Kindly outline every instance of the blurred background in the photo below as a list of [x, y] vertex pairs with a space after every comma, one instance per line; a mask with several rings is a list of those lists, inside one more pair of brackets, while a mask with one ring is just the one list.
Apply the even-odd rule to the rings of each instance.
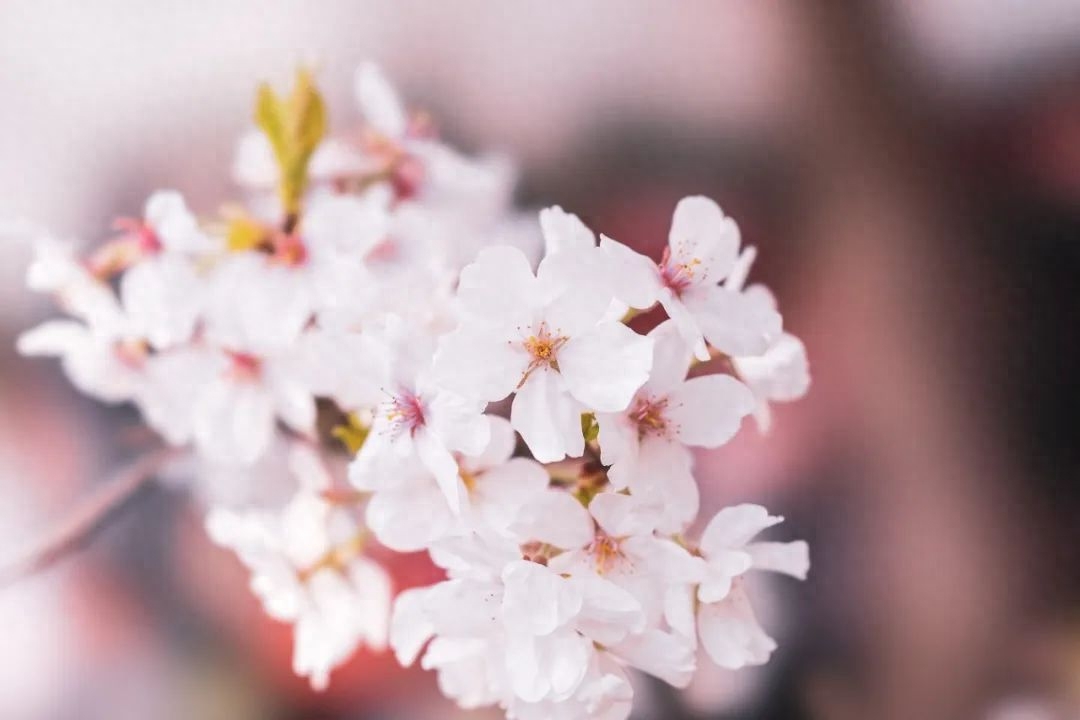
[[[738, 501], [756, 501], [787, 517], [782, 539], [807, 538], [815, 561], [809, 582], [764, 584], [764, 623], [782, 646], [766, 669], [735, 674], [706, 670], [683, 697], [645, 680], [638, 686], [637, 718], [1064, 720], [1080, 718], [1080, 376], [1080, 8], [1076, 0], [933, 0], [826, 2], [597, 1], [559, 3], [274, 1], [3, 0], [0, 14], [0, 218], [24, 218], [93, 243], [105, 237], [112, 217], [136, 214], [152, 189], [176, 187], [204, 214], [235, 193], [228, 176], [235, 139], [247, 127], [256, 82], [284, 79], [299, 60], [315, 60], [337, 124], [356, 120], [349, 79], [359, 61], [374, 58], [397, 81], [410, 104], [431, 110], [448, 140], [468, 150], [496, 149], [518, 159], [523, 207], [560, 203], [606, 234], [658, 255], [677, 199], [690, 193], [714, 196], [761, 251], [754, 276], [776, 289], [788, 328], [806, 341], [815, 383], [805, 401], [779, 408], [768, 439], [747, 426], [733, 444], [698, 459], [707, 509]], [[196, 512], [181, 492], [150, 488], [85, 551], [40, 576], [0, 590], [0, 718], [14, 720], [466, 718], [438, 695], [432, 674], [397, 669], [391, 657], [362, 653], [318, 696], [290, 674], [290, 631], [262, 615], [236, 559], [206, 541]], [[16, 358], [13, 337], [51, 311], [22, 287], [27, 248], [5, 240], [0, 253], [0, 544], [11, 545], [38, 534], [128, 453], [136, 416], [84, 400], [66, 383], [55, 363]]]

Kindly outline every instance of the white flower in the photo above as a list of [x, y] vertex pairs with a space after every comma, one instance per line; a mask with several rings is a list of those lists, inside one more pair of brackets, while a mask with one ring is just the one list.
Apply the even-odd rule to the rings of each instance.
[[604, 492], [593, 498], [588, 509], [596, 524], [595, 533], [587, 545], [558, 555], [548, 563], [552, 569], [583, 582], [584, 587], [610, 596], [610, 586], [618, 587], [634, 600], [641, 615], [636, 623], [611, 623], [611, 610], [599, 623], [590, 627], [591, 635], [622, 660], [679, 687], [688, 684], [695, 667], [693, 645], [681, 634], [660, 628], [666, 618], [669, 598], [676, 597], [701, 580], [705, 572], [704, 562], [673, 541], [654, 534], [659, 516], [657, 507], [620, 493]]
[[127, 222], [122, 226], [129, 232], [119, 241], [137, 245], [135, 255], [138, 259], [123, 273], [120, 283], [120, 295], [125, 309], [135, 325], [155, 349], [163, 349], [185, 342], [191, 337], [205, 301], [206, 284], [196, 269], [195, 259], [212, 251], [215, 245], [199, 228], [196, 218], [188, 209], [182, 197], [174, 191], [159, 191], [148, 198], [142, 222]]
[[752, 569], [774, 571], [805, 580], [809, 567], [808, 548], [806, 542], [750, 542], [758, 533], [781, 522], [783, 518], [772, 516], [761, 506], [746, 504], [723, 509], [712, 518], [704, 532], [699, 545], [699, 550], [709, 569], [697, 592], [699, 607], [697, 614], [698, 634], [707, 653], [720, 666], [730, 669], [766, 663], [777, 644], [760, 627], [741, 581], [744, 574]]
[[779, 314], [757, 295], [728, 291], [718, 284], [735, 268], [740, 242], [739, 228], [712, 200], [696, 196], [682, 199], [675, 210], [667, 248], [659, 265], [610, 238], [602, 237], [601, 246], [617, 265], [612, 275], [617, 283], [615, 295], [633, 308], [648, 308], [658, 301], [676, 324], [699, 360], [707, 360], [709, 356], [705, 341], [720, 351], [733, 356], [761, 354], [780, 332], [782, 323]]
[[[754, 414], [760, 431], [767, 432], [771, 424], [770, 402], [788, 402], [802, 398], [809, 388], [810, 378], [806, 351], [802, 342], [792, 334], [785, 332], [777, 337], [762, 354], [731, 357], [732, 365], [739, 377], [753, 392], [757, 402]], [[733, 271], [725, 281], [725, 288], [733, 292], [742, 292], [746, 295], [756, 296], [760, 304], [776, 308], [776, 300], [768, 289], [760, 285], [753, 285], [744, 291], [743, 287], [750, 268], [756, 256], [756, 249], [748, 246], [740, 256]]]
[[627, 409], [620, 413], [597, 413], [602, 461], [609, 466], [608, 477], [617, 489], [629, 487], [636, 497], [661, 500], [665, 516], [658, 529], [677, 533], [697, 516], [699, 491], [691, 473], [692, 458], [687, 446], [714, 448], [726, 443], [739, 429], [742, 418], [755, 408], [754, 397], [745, 385], [726, 375], [709, 375], [686, 379], [692, 356], [673, 321], [668, 320], [648, 335], [654, 340], [653, 361], [649, 379], [637, 393]]
[[437, 380], [469, 397], [493, 401], [515, 392], [510, 421], [538, 460], [544, 463], [582, 454], [584, 444], [579, 415], [586, 410], [613, 412], [623, 410], [646, 378], [651, 361], [651, 342], [618, 323], [601, 320], [612, 299], [593, 287], [579, 283], [557, 255], [545, 259], [534, 276], [523, 253], [507, 246], [484, 249], [475, 262], [463, 270], [457, 294], [464, 313], [460, 328], [444, 337], [435, 359]]
[[378, 650], [386, 645], [391, 589], [389, 576], [375, 563], [359, 555], [363, 537], [351, 513], [324, 500], [320, 493], [330, 488], [330, 480], [313, 449], [299, 444], [292, 453], [291, 466], [302, 487], [282, 512], [256, 511], [239, 512], [221, 509], [212, 510], [207, 519], [207, 531], [216, 543], [234, 550], [252, 573], [251, 586], [270, 616], [294, 624], [294, 669], [298, 674], [309, 677], [314, 688], [325, 689], [331, 670], [349, 658], [362, 642]]

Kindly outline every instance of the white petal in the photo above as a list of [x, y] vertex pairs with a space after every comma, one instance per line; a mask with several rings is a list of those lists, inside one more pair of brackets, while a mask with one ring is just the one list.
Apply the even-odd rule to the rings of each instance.
[[214, 382], [203, 390], [196, 402], [194, 425], [194, 436], [201, 451], [211, 458], [225, 462], [236, 462], [247, 464], [255, 461], [269, 446], [274, 426], [274, 411], [271, 397], [260, 387], [250, 383], [223, 379]]
[[437, 393], [428, 404], [428, 424], [447, 449], [469, 455], [474, 455], [482, 451], [489, 443], [491, 436], [491, 426], [489, 418], [482, 413], [486, 403], [468, 400], [454, 393], [443, 391]]
[[802, 397], [807, 391], [810, 381], [809, 371], [805, 347], [799, 338], [784, 332], [780, 337], [763, 355], [756, 357], [734, 358], [735, 366], [741, 376], [757, 395], [775, 401], [790, 401]]
[[669, 394], [667, 416], [674, 425], [677, 437], [687, 445], [711, 448], [719, 447], [731, 439], [740, 428], [742, 419], [755, 409], [755, 400], [749, 388], [728, 375], [715, 374], [691, 379]]
[[594, 527], [592, 519], [584, 507], [571, 495], [565, 491], [552, 489], [544, 492], [523, 508], [521, 513], [511, 529], [525, 542], [536, 541], [549, 544], [560, 549], [570, 549], [583, 547], [594, 538]]
[[133, 266], [121, 277], [120, 290], [123, 306], [134, 324], [155, 349], [164, 349], [190, 340], [205, 302], [205, 281], [197, 275], [193, 267], [185, 258], [176, 256], [162, 256], [148, 259]]
[[521, 515], [523, 508], [535, 502], [548, 489], [549, 477], [545, 469], [540, 464], [526, 458], [514, 458], [500, 465], [485, 471], [475, 479], [475, 486], [470, 495], [473, 508], [488, 525], [499, 531], [508, 531]]
[[541, 369], [535, 371], [517, 392], [511, 410], [511, 423], [521, 436], [536, 459], [543, 463], [559, 461], [568, 455], [572, 457], [580, 456], [584, 450], [584, 440], [581, 428], [580, 415], [583, 407], [564, 390], [564, 382], [559, 374], [551, 370]]
[[[631, 491], [642, 503], [659, 505], [662, 509], [657, 521], [657, 530], [663, 533], [679, 533], [696, 519], [699, 507], [699, 489], [692, 472], [692, 453], [679, 442], [656, 437], [646, 437], [642, 443], [636, 459], [625, 473]], [[622, 475], [623, 468], [629, 463], [621, 463], [609, 470], [609, 476], [616, 474]]]
[[759, 542], [749, 544], [746, 549], [752, 558], [754, 568], [778, 572], [790, 575], [801, 580], [805, 580], [810, 566], [808, 544], [802, 540], [793, 542]]
[[559, 368], [571, 393], [590, 409], [603, 412], [621, 411], [627, 407], [637, 391], [647, 379], [652, 362], [652, 340], [639, 335], [620, 323], [602, 323], [585, 335], [570, 339], [558, 354]]
[[453, 517], [444, 495], [432, 484], [429, 489], [382, 490], [373, 494], [366, 507], [365, 520], [367, 525], [381, 544], [398, 552], [412, 552], [424, 549], [433, 542], [445, 536], [451, 530]]
[[68, 320], [51, 320], [40, 324], [30, 330], [23, 332], [17, 339], [16, 346], [19, 353], [26, 356], [61, 356], [88, 346], [91, 341], [90, 334], [86, 326], [79, 322]]
[[681, 385], [686, 378], [693, 356], [691, 348], [673, 320], [667, 320], [656, 327], [647, 335], [654, 340], [653, 353], [653, 361], [646, 387], [651, 392], [658, 394], [666, 394]]
[[540, 223], [545, 240], [546, 254], [553, 254], [561, 251], [590, 250], [596, 246], [596, 239], [594, 234], [576, 215], [567, 212], [558, 206], [553, 206], [540, 211], [539, 215]]
[[407, 114], [397, 93], [379, 67], [371, 63], [364, 63], [357, 69], [354, 80], [354, 93], [360, 109], [368, 123], [378, 131], [393, 139], [402, 138], [405, 134], [408, 122]]
[[643, 504], [639, 499], [626, 494], [611, 492], [604, 492], [595, 496], [590, 503], [589, 512], [607, 535], [614, 537], [623, 537], [632, 535], [651, 534], [654, 529], [659, 513], [659, 506]]
[[481, 452], [469, 455], [462, 460], [462, 466], [473, 472], [480, 472], [501, 465], [510, 459], [513, 454], [517, 441], [517, 437], [509, 421], [501, 417], [492, 415], [488, 417], [490, 429], [490, 437], [488, 443]]
[[434, 359], [433, 370], [434, 381], [443, 387], [466, 397], [487, 401], [498, 401], [510, 394], [520, 381], [529, 364], [529, 356], [519, 342], [514, 342], [506, 336], [495, 335], [475, 327], [465, 326], [442, 337]]
[[530, 561], [520, 560], [511, 563], [502, 571], [502, 579], [505, 586], [501, 610], [504, 622], [516, 632], [526, 632], [532, 635], [548, 635], [563, 626], [580, 612], [583, 600], [581, 588], [576, 584], [569, 582], [542, 565]]
[[710, 287], [701, 292], [687, 294], [684, 299], [706, 339], [716, 349], [734, 357], [761, 355], [782, 333], [782, 319], [771, 302], [759, 293], [732, 293], [720, 287]]
[[707, 557], [711, 554], [730, 549], [741, 549], [756, 535], [766, 529], [783, 521], [782, 517], [770, 516], [764, 507], [752, 504], [742, 504], [724, 508], [710, 520], [701, 538], [700, 547]]
[[641, 603], [630, 592], [613, 582], [596, 575], [588, 574], [583, 579], [584, 602], [582, 611], [576, 620], [576, 628], [592, 640], [604, 645], [613, 645], [623, 640], [629, 634], [639, 633], [644, 630], [646, 619]]
[[601, 236], [600, 247], [608, 257], [614, 293], [617, 298], [631, 307], [644, 310], [656, 303], [661, 285], [658, 267], [651, 259], [606, 236]]
[[703, 362], [710, 359], [710, 355], [697, 319], [683, 301], [666, 288], [662, 288], [658, 295], [658, 299], [668, 316], [675, 324], [687, 345], [693, 349], [693, 354], [698, 360]]
[[464, 488], [460, 479], [458, 466], [451, 453], [434, 434], [425, 429], [417, 433], [414, 439], [414, 443], [418, 456], [423, 464], [432, 472], [452, 512], [456, 514], [460, 512], [463, 499]]
[[544, 319], [552, 331], [559, 335], [570, 337], [583, 333], [604, 319], [611, 307], [614, 296], [611, 284], [611, 274], [604, 254], [596, 247], [580, 250], [569, 250], [546, 256], [541, 262], [537, 271], [537, 285], [540, 298], [545, 302]]
[[698, 626], [701, 642], [711, 659], [721, 667], [734, 670], [766, 663], [776, 647], [775, 641], [767, 635], [758, 623], [744, 591], [737, 586], [723, 602], [701, 605], [698, 614]]
[[414, 588], [402, 592], [395, 598], [391, 619], [389, 637], [390, 645], [394, 650], [397, 661], [403, 666], [408, 667], [413, 663], [424, 646], [434, 633], [434, 628], [427, 618], [423, 608], [427, 588]]
[[640, 441], [637, 425], [624, 413], [597, 413], [598, 433], [597, 439], [600, 445], [601, 459], [604, 464], [612, 467], [609, 473], [609, 480], [616, 489], [625, 489], [634, 475], [634, 469], [637, 465]]
[[688, 685], [696, 668], [696, 661], [693, 643], [684, 637], [654, 629], [650, 629], [639, 635], [633, 636], [611, 649], [616, 655], [631, 665], [676, 687], [682, 688]]
[[523, 326], [531, 320], [531, 312], [538, 299], [537, 282], [527, 259], [521, 251], [507, 246], [496, 246], [483, 249], [477, 256], [476, 260], [462, 270], [458, 285], [458, 298], [464, 310], [479, 320], [504, 328]]
[[189, 210], [182, 196], [174, 191], [160, 191], [153, 194], [147, 201], [144, 214], [146, 222], [150, 225], [166, 250], [173, 252], [190, 253], [207, 252], [212, 249], [211, 241], [200, 231], [197, 219]]

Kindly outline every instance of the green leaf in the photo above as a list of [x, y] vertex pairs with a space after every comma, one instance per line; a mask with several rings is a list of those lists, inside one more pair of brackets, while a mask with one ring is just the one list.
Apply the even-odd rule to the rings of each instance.
[[294, 217], [299, 211], [308, 180], [308, 165], [312, 155], [326, 133], [327, 123], [325, 103], [314, 82], [314, 78], [309, 70], [302, 68], [297, 71], [295, 83], [288, 97], [282, 98], [267, 84], [260, 85], [255, 110], [255, 122], [266, 136], [272, 148], [280, 171], [279, 194], [285, 213]]

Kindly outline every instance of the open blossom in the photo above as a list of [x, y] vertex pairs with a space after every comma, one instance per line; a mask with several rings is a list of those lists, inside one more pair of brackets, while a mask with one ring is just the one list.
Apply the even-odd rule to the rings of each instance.
[[280, 512], [262, 510], [236, 511], [222, 509], [212, 510], [207, 519], [207, 530], [214, 541], [235, 551], [252, 573], [251, 586], [270, 616], [294, 624], [294, 671], [309, 678], [314, 688], [326, 688], [331, 670], [349, 657], [361, 642], [379, 650], [387, 641], [391, 586], [389, 577], [379, 565], [362, 555], [363, 533], [350, 511], [324, 500], [322, 493], [330, 489], [331, 480], [312, 449], [299, 445], [293, 450], [290, 464], [301, 486], [297, 494]]
[[728, 441], [739, 428], [742, 418], [755, 408], [754, 397], [746, 386], [729, 376], [716, 374], [686, 379], [691, 362], [691, 353], [674, 322], [669, 320], [657, 327], [648, 336], [654, 340], [653, 365], [648, 379], [622, 413], [597, 413], [602, 462], [610, 466], [608, 477], [616, 488], [630, 488], [635, 497], [661, 499], [664, 515], [661, 528], [670, 532], [679, 532], [697, 516], [698, 490], [691, 471], [692, 458], [688, 447], [716, 448]]
[[775, 308], [758, 295], [729, 290], [719, 284], [735, 269], [740, 243], [739, 227], [713, 201], [703, 197], [689, 197], [680, 201], [675, 210], [667, 247], [660, 262], [656, 263], [610, 238], [602, 238], [601, 245], [616, 265], [613, 276], [617, 283], [616, 295], [632, 307], [647, 308], [658, 302], [676, 323], [698, 360], [707, 360], [709, 356], [706, 341], [720, 352], [736, 356], [761, 354], [781, 331], [782, 320]]
[[534, 276], [523, 253], [515, 249], [500, 246], [482, 251], [475, 262], [462, 271], [458, 292], [463, 314], [460, 328], [444, 337], [435, 360], [438, 380], [467, 396], [494, 402], [514, 393], [510, 422], [521, 435], [538, 461], [549, 462], [580, 455], [584, 449], [579, 416], [586, 411], [622, 411], [645, 380], [651, 363], [651, 342], [618, 322], [603, 319], [611, 298], [596, 288], [575, 282], [575, 275], [557, 255], [543, 260]]
[[742, 582], [743, 575], [753, 569], [774, 571], [805, 580], [809, 567], [808, 548], [806, 542], [752, 542], [754, 537], [767, 528], [782, 522], [783, 518], [771, 516], [762, 506], [747, 504], [723, 509], [710, 521], [701, 538], [699, 549], [708, 566], [706, 576], [697, 591], [698, 608], [697, 617], [698, 634], [705, 649], [714, 662], [723, 667], [733, 669], [766, 663], [777, 644], [759, 625]]

